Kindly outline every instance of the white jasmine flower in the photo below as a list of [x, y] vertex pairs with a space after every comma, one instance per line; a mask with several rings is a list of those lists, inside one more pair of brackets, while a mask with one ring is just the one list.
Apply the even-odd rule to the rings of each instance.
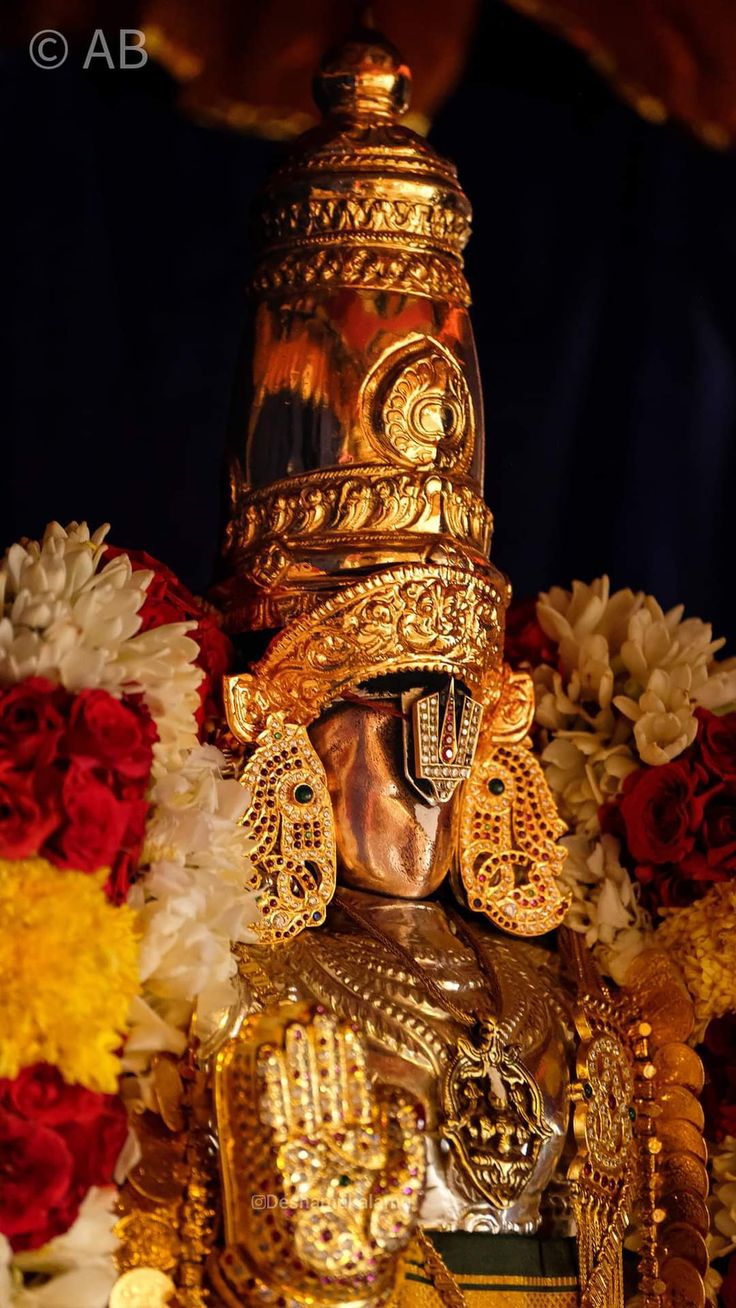
[[145, 992], [131, 1013], [132, 1029], [126, 1045], [125, 1068], [144, 1078], [152, 1053], [163, 1048], [180, 1053], [195, 1009], [198, 1021], [206, 1026], [212, 1014], [234, 1002], [237, 967], [231, 944], [254, 940], [252, 925], [256, 918], [253, 869], [250, 859], [251, 842], [241, 824], [250, 799], [246, 791], [227, 771], [225, 756], [212, 746], [195, 745], [177, 767], [159, 776], [152, 790], [153, 809], [148, 823], [143, 858], [149, 867], [131, 899], [139, 909], [142, 926], [140, 973]]
[[736, 1251], [736, 1137], [727, 1136], [721, 1143], [715, 1146], [711, 1156], [712, 1187], [709, 1205], [711, 1209], [711, 1258], [721, 1257]]
[[715, 661], [710, 665], [708, 680], [697, 691], [696, 698], [699, 705], [711, 711], [728, 711], [736, 708], [736, 656], [720, 661]]
[[587, 733], [583, 731], [559, 731], [543, 750], [541, 757], [548, 783], [555, 797], [561, 817], [575, 831], [591, 837], [598, 832], [598, 811], [600, 806], [615, 796], [624, 778], [638, 766], [629, 747], [624, 744], [610, 744], [603, 733]]
[[40, 1249], [15, 1255], [13, 1269], [25, 1275], [49, 1277], [45, 1283], [16, 1289], [10, 1301], [14, 1308], [88, 1308], [106, 1308], [111, 1290], [117, 1276], [113, 1258], [118, 1242], [113, 1230], [117, 1217], [114, 1210], [116, 1191], [111, 1187], [102, 1188], [92, 1187], [85, 1196], [77, 1220], [69, 1230]]
[[[684, 619], [682, 605], [665, 612], [653, 597], [624, 590], [611, 594], [608, 578], [602, 577], [587, 585], [575, 581], [570, 592], [557, 587], [540, 597], [536, 615], [546, 634], [558, 643], [559, 670], [542, 665], [534, 674], [537, 702], [536, 721], [551, 733], [589, 733], [599, 738], [596, 750], [585, 753], [588, 760], [600, 749], [632, 744], [641, 761], [655, 766], [673, 759], [691, 744], [698, 730], [694, 712], [698, 704], [722, 708], [736, 696], [736, 664], [716, 664], [713, 657], [724, 641], [712, 639], [712, 627], [696, 618]], [[589, 830], [590, 806], [588, 795], [582, 825]]]
[[617, 840], [608, 834], [595, 841], [576, 834], [562, 839], [569, 853], [560, 879], [572, 893], [572, 902], [564, 924], [585, 936], [586, 943], [594, 952], [601, 970], [621, 984], [630, 963], [651, 941], [651, 925], [648, 916], [639, 904], [635, 887], [619, 859], [620, 848]]

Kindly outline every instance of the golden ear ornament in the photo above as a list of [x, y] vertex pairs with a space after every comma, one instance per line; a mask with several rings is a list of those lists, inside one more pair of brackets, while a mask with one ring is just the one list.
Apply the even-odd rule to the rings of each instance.
[[262, 940], [273, 943], [293, 937], [306, 927], [321, 925], [336, 886], [336, 851], [333, 814], [324, 770], [304, 727], [287, 722], [282, 714], [271, 714], [258, 738], [255, 749], [239, 780], [250, 793], [250, 804], [241, 823], [254, 842], [250, 857], [255, 870], [259, 916], [253, 928]]
[[483, 914], [500, 929], [517, 936], [537, 936], [560, 926], [569, 906], [569, 896], [557, 884], [567, 852], [557, 842], [566, 829], [559, 816], [540, 765], [534, 757], [527, 738], [534, 711], [533, 685], [527, 674], [510, 672], [507, 668], [499, 701], [482, 730], [474, 764], [462, 793], [458, 825], [458, 859], [461, 882], [470, 908]]

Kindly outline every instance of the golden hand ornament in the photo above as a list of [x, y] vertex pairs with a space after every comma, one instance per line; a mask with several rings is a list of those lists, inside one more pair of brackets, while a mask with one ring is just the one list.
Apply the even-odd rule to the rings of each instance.
[[218, 1063], [218, 1125], [229, 1111], [240, 1117], [247, 1099], [253, 1111], [241, 1128], [247, 1135], [242, 1150], [223, 1160], [229, 1247], [218, 1266], [218, 1289], [227, 1287], [242, 1295], [250, 1282], [296, 1302], [384, 1304], [392, 1294], [398, 1274], [398, 1255], [412, 1235], [423, 1190], [425, 1158], [416, 1102], [397, 1089], [375, 1089], [367, 1076], [364, 1045], [353, 1029], [320, 1010], [284, 1005], [273, 1014], [251, 1020], [233, 1043], [246, 1058], [225, 1050]]

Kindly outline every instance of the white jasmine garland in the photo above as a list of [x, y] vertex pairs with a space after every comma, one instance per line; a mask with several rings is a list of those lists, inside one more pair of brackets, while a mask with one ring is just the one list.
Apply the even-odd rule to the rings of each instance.
[[665, 612], [653, 597], [626, 589], [611, 594], [609, 579], [604, 576], [589, 584], [574, 582], [570, 591], [558, 587], [539, 596], [537, 618], [547, 636], [557, 643], [557, 669], [543, 663], [534, 672], [537, 723], [548, 733], [549, 742], [541, 758], [562, 815], [574, 831], [589, 836], [596, 834], [598, 806], [615, 796], [627, 774], [642, 764], [658, 765], [676, 757], [693, 742], [697, 731], [696, 708], [701, 704], [715, 711], [736, 700], [736, 659], [718, 663], [713, 657], [725, 642], [712, 639], [712, 627], [696, 618], [684, 619], [682, 605]]
[[125, 1069], [144, 1077], [151, 1055], [163, 1048], [178, 1053], [186, 1046], [186, 1034], [194, 1012], [203, 1026], [234, 1001], [237, 967], [231, 944], [254, 939], [251, 925], [256, 916], [255, 895], [247, 889], [252, 871], [249, 855], [251, 843], [240, 824], [248, 803], [248, 794], [237, 781], [227, 776], [226, 758], [212, 746], [198, 745], [186, 755], [181, 767], [159, 777], [154, 786], [143, 857], [149, 868], [135, 890], [143, 929], [140, 968], [145, 993], [131, 1012], [132, 1028], [126, 1047]]
[[160, 736], [154, 748], [154, 773], [173, 765], [197, 740], [195, 714], [199, 705], [197, 690], [204, 674], [194, 665], [199, 648], [187, 633], [197, 625], [192, 622], [168, 624], [140, 634], [142, 607], [154, 573], [144, 570], [134, 571], [125, 553], [105, 563], [105, 538], [110, 527], [104, 526], [91, 534], [86, 524], [71, 523], [66, 529], [51, 522], [40, 542], [29, 541], [12, 545], [0, 564], [0, 687], [37, 674], [58, 682], [72, 692], [99, 687], [114, 695], [141, 693]]
[[604, 835], [595, 840], [575, 835], [566, 837], [561, 842], [569, 851], [560, 881], [572, 892], [572, 902], [564, 924], [584, 936], [586, 943], [593, 951], [600, 970], [619, 983], [623, 983], [629, 964], [653, 939], [650, 917], [639, 903], [637, 889], [619, 860], [620, 845], [613, 836]]

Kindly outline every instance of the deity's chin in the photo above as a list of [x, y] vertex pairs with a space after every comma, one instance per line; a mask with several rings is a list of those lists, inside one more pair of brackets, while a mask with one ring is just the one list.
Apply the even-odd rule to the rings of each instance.
[[390, 705], [365, 706], [342, 703], [327, 711], [310, 729], [309, 735], [325, 769], [335, 820], [339, 877], [342, 884], [367, 892], [420, 900], [432, 894], [450, 872], [453, 861], [453, 816], [456, 797], [444, 804], [435, 805], [422, 798], [404, 775], [402, 722]]

